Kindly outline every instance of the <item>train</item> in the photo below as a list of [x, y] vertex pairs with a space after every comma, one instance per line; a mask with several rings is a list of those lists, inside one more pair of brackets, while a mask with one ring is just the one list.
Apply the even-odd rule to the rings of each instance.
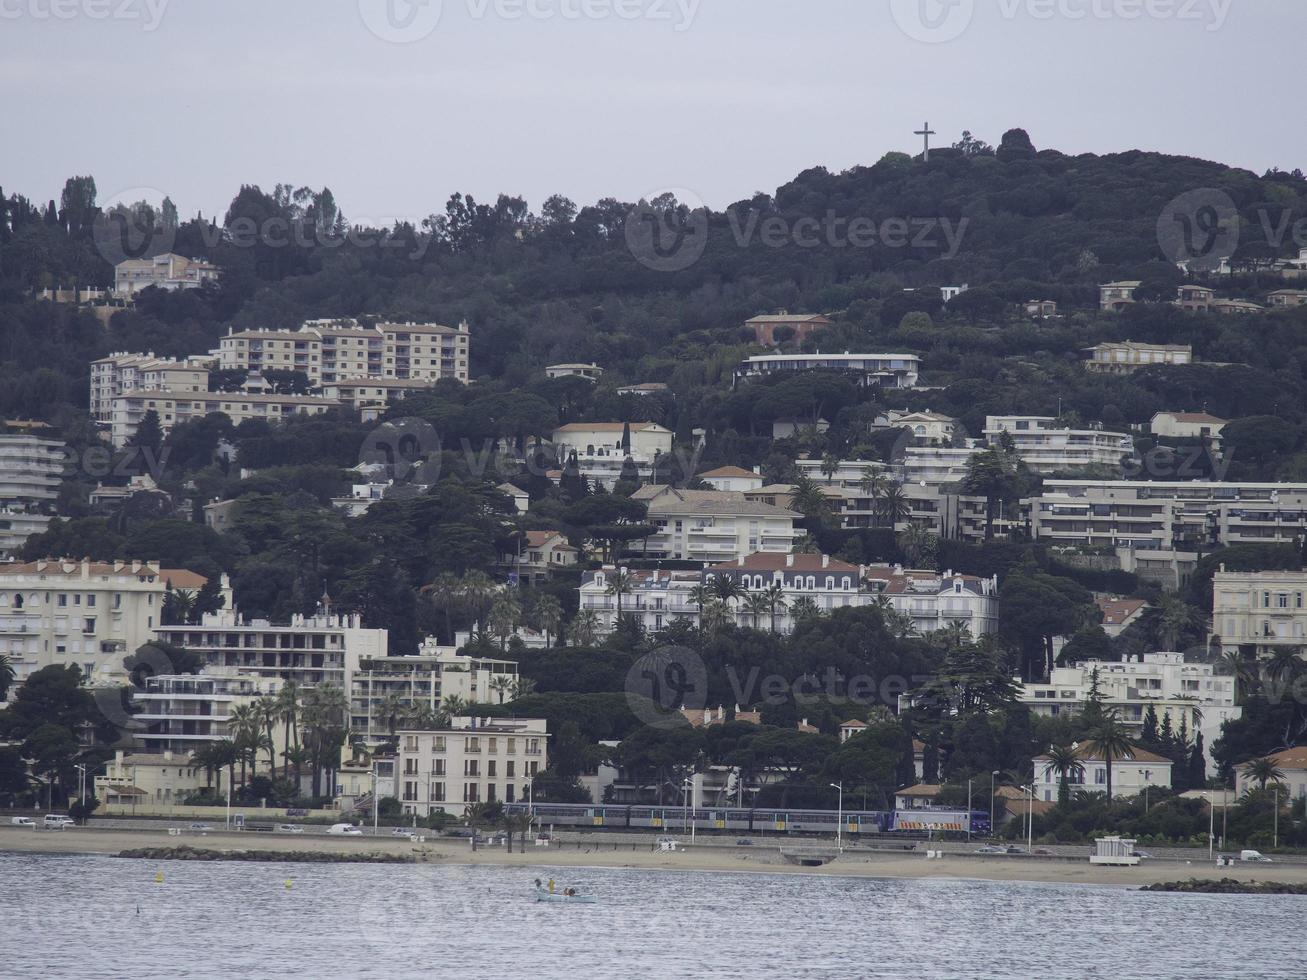
[[[750, 833], [795, 833], [836, 834], [841, 816], [838, 811], [793, 809], [712, 807], [685, 808], [676, 806], [564, 804], [519, 802], [503, 805], [509, 815], [530, 815], [542, 825], [611, 829], [688, 830], [692, 825], [696, 830]], [[843, 811], [842, 834], [925, 836], [952, 833], [987, 836], [992, 828], [988, 812], [929, 808], [887, 811]]]

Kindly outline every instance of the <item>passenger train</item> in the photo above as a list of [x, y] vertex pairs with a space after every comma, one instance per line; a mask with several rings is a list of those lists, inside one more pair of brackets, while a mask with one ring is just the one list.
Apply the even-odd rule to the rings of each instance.
[[[691, 824], [696, 830], [755, 833], [765, 832], [835, 834], [841, 817], [837, 811], [791, 809], [702, 807], [691, 809], [674, 806], [513, 803], [504, 805], [505, 812], [514, 815], [532, 815], [540, 824], [567, 827], [618, 829], [688, 830]], [[890, 811], [844, 811], [842, 833], [846, 835], [921, 835], [946, 833], [988, 835], [991, 828], [989, 813], [982, 811], [931, 809]]]

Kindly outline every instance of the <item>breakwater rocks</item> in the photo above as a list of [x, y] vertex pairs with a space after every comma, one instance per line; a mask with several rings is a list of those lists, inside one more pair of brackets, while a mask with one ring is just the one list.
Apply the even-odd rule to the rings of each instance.
[[1212, 880], [1191, 879], [1187, 881], [1160, 883], [1142, 887], [1140, 891], [1206, 894], [1294, 895], [1307, 895], [1307, 884], [1290, 884], [1273, 882], [1243, 881], [1227, 878]]
[[174, 847], [150, 847], [130, 849], [119, 852], [118, 857], [160, 860], [215, 861], [237, 861], [291, 863], [354, 863], [377, 864], [410, 864], [418, 862], [414, 855], [378, 853], [337, 853], [314, 851], [260, 851], [256, 850], [232, 851], [197, 848], [183, 845]]

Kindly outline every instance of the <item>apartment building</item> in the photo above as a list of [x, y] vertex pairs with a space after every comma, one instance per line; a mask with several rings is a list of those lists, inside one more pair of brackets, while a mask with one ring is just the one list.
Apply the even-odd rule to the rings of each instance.
[[[49, 665], [74, 665], [96, 683], [115, 684], [123, 680], [122, 659], [153, 639], [161, 620], [164, 595], [168, 588], [196, 591], [205, 585], [206, 578], [186, 570], [162, 568], [157, 562], [133, 561], [93, 562], [86, 560], [48, 560], [0, 565], [0, 654], [8, 656], [19, 681]], [[227, 603], [232, 599], [225, 575], [220, 586]]]
[[883, 597], [895, 611], [910, 618], [915, 632], [925, 635], [957, 623], [965, 625], [971, 636], [975, 638], [998, 632], [999, 601], [997, 576], [984, 578], [956, 573], [951, 570], [942, 572], [905, 569], [901, 566], [867, 566], [863, 571], [863, 578], [873, 597]]
[[22, 546], [29, 536], [45, 531], [54, 512], [66, 459], [65, 444], [61, 441], [33, 434], [0, 434], [0, 554], [11, 554]]
[[819, 554], [774, 554], [760, 553], [741, 558], [734, 562], [711, 565], [703, 573], [703, 584], [710, 585], [719, 578], [733, 581], [747, 592], [760, 592], [779, 586], [784, 597], [774, 611], [770, 609], [761, 614], [751, 613], [738, 602], [733, 606], [736, 624], [790, 633], [794, 627], [793, 605], [800, 599], [810, 599], [821, 612], [828, 613], [840, 608], [867, 606], [874, 598], [864, 584], [863, 577], [866, 569]]
[[[671, 430], [652, 422], [587, 422], [568, 424], [555, 429], [551, 437], [561, 467], [574, 453], [579, 472], [589, 481], [599, 483], [610, 490], [616, 485], [629, 457], [642, 479], [650, 479], [655, 461], [671, 452], [673, 437]], [[629, 434], [629, 446], [623, 445]]]
[[777, 346], [783, 341], [801, 344], [818, 331], [828, 327], [832, 322], [828, 317], [818, 314], [793, 314], [783, 311], [777, 314], [755, 316], [746, 321], [745, 329], [753, 334], [753, 339], [758, 345], [770, 347]]
[[363, 421], [374, 421], [381, 416], [390, 405], [407, 397], [415, 392], [430, 390], [434, 382], [424, 378], [367, 378], [327, 382], [321, 385], [320, 391], [321, 397], [337, 401], [346, 408], [359, 413]]
[[[620, 615], [636, 618], [645, 630], [655, 633], [680, 619], [698, 624], [700, 608], [692, 598], [695, 589], [703, 583], [703, 572], [688, 570], [664, 570], [624, 569], [630, 589], [620, 596]], [[607, 566], [601, 569], [585, 572], [579, 590], [579, 608], [595, 614], [599, 633], [607, 634], [615, 628], [619, 615], [619, 596], [608, 593], [617, 567]]]
[[[148, 753], [168, 753], [187, 757], [205, 744], [234, 737], [229, 721], [233, 707], [251, 704], [260, 698], [275, 695], [283, 684], [279, 678], [238, 676], [211, 674], [206, 671], [196, 675], [158, 675], [147, 678], [145, 691], [133, 692], [133, 701], [140, 707], [133, 719], [142, 727], [132, 732], [134, 744]], [[275, 728], [273, 752], [278, 756], [286, 748], [284, 734]]]
[[206, 261], [182, 256], [175, 253], [166, 253], [148, 258], [128, 259], [115, 265], [114, 292], [120, 296], [130, 297], [145, 289], [153, 287], [173, 291], [199, 288], [209, 282], [216, 282], [220, 275], [220, 270], [214, 265]]
[[632, 543], [631, 551], [652, 558], [700, 561], [707, 563], [729, 561], [758, 552], [789, 553], [803, 532], [794, 524], [801, 516], [797, 512], [750, 500], [741, 492], [683, 490], [668, 486], [643, 486], [632, 497], [648, 504], [648, 522], [659, 529], [645, 541]]
[[333, 399], [302, 395], [246, 394], [220, 392], [180, 393], [163, 390], [132, 390], [112, 399], [110, 429], [112, 445], [123, 447], [134, 437], [138, 427], [148, 412], [155, 412], [165, 436], [179, 423], [217, 413], [225, 414], [237, 425], [249, 419], [278, 422], [298, 414], [316, 415], [341, 407], [341, 403]]
[[778, 354], [754, 356], [745, 359], [737, 369], [736, 382], [780, 374], [816, 370], [834, 371], [851, 375], [860, 385], [899, 389], [916, 387], [920, 371], [920, 357], [907, 354], [823, 354], [819, 352], [812, 354]]
[[366, 378], [435, 381], [450, 378], [466, 383], [469, 379], [469, 353], [470, 329], [465, 321], [455, 328], [429, 323], [387, 323], [364, 324], [350, 319], [308, 321], [297, 330], [256, 330], [230, 331], [219, 343], [220, 367], [261, 373], [273, 370], [303, 372], [314, 386]]
[[151, 353], [144, 354], [117, 352], [91, 362], [90, 401], [90, 413], [95, 420], [105, 423], [112, 422], [114, 399], [132, 391], [158, 390], [192, 394], [208, 392], [210, 378], [209, 361], [201, 356], [183, 360], [156, 357]]
[[1001, 445], [1005, 437], [1010, 438], [1017, 454], [1031, 471], [1039, 475], [1048, 475], [1093, 467], [1119, 470], [1134, 453], [1134, 438], [1128, 434], [1104, 431], [1101, 427], [1077, 429], [1061, 426], [1056, 418], [1029, 416], [989, 416], [984, 433], [989, 446], [995, 448]]
[[1084, 547], [1124, 547], [1148, 551], [1196, 551], [1201, 547], [1247, 543], [1293, 543], [1300, 537], [1307, 518], [1307, 484], [1275, 484], [1163, 481], [1154, 482], [1046, 480], [1042, 495], [1023, 502], [1029, 513], [1030, 534], [1035, 538]]
[[[905, 482], [903, 488], [908, 513], [906, 522], [909, 526], [921, 528], [943, 539], [979, 542], [986, 539], [988, 519], [988, 502], [982, 497], [961, 495], [950, 490], [957, 484], [933, 485]], [[1010, 506], [1001, 501], [991, 524], [994, 538], [1005, 539], [1026, 528], [1020, 506]]]
[[1192, 347], [1188, 345], [1169, 345], [1141, 343], [1126, 341], [1103, 343], [1083, 351], [1090, 356], [1085, 366], [1087, 370], [1111, 373], [1130, 373], [1143, 367], [1160, 365], [1177, 366], [1194, 364]]
[[159, 626], [154, 631], [157, 638], [204, 656], [206, 663], [205, 673], [294, 682], [300, 689], [330, 684], [347, 693], [352, 689], [352, 680], [362, 660], [386, 657], [389, 633], [384, 629], [362, 628], [360, 616], [333, 614], [327, 608], [311, 616], [295, 615], [288, 624], [274, 624], [265, 619], [247, 619], [229, 608], [203, 616], [200, 625]]
[[911, 485], [938, 487], [960, 484], [966, 476], [971, 458], [979, 450], [972, 446], [957, 448], [946, 448], [935, 446], [913, 446], [905, 448], [902, 466], [904, 487]]
[[[1113, 757], [1111, 770], [1112, 780], [1112, 796], [1117, 797], [1134, 797], [1144, 795], [1149, 789], [1170, 789], [1172, 785], [1172, 761], [1135, 745], [1123, 757]], [[1103, 753], [1086, 742], [1072, 746], [1077, 758], [1084, 767], [1084, 773], [1070, 778], [1072, 796], [1080, 792], [1106, 793], [1107, 789], [1107, 766]], [[1037, 798], [1045, 803], [1058, 801], [1061, 777], [1053, 768], [1049, 755], [1042, 754], [1032, 760]]]
[[[350, 710], [349, 728], [364, 738], [369, 745], [374, 745], [391, 735], [391, 710], [398, 705], [414, 708], [424, 707], [435, 713], [448, 698], [468, 705], [504, 703], [518, 679], [518, 664], [514, 661], [460, 655], [458, 648], [441, 646], [429, 637], [415, 656], [363, 658], [352, 676], [349, 690]], [[395, 720], [396, 728], [405, 726], [408, 718], [401, 716]]]
[[1250, 649], [1256, 656], [1267, 657], [1281, 649], [1307, 646], [1307, 571], [1275, 571], [1241, 572], [1228, 571], [1222, 566], [1213, 578], [1213, 613], [1211, 642], [1229, 650]]
[[1107, 705], [1117, 710], [1120, 720], [1136, 737], [1140, 732], [1150, 705], [1160, 725], [1169, 715], [1173, 730], [1179, 731], [1182, 723], [1191, 736], [1201, 733], [1210, 759], [1211, 746], [1220, 736], [1223, 723], [1241, 718], [1242, 709], [1236, 705], [1234, 679], [1217, 673], [1210, 663], [1187, 663], [1182, 653], [1158, 652], [1120, 662], [1090, 661], [1071, 666], [1055, 667], [1047, 683], [1022, 683], [1017, 698], [1035, 714], [1046, 717], [1080, 714], [1097, 675], [1098, 688]]
[[461, 817], [470, 805], [499, 802], [510, 803], [528, 799], [533, 778], [548, 766], [548, 727], [545, 719], [485, 718], [463, 716], [452, 719], [452, 731], [400, 731], [396, 764], [396, 787], [405, 813], [425, 817], [438, 810]]

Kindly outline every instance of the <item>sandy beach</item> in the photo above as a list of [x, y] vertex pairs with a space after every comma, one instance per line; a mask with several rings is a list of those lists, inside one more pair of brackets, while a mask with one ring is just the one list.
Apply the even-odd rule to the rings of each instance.
[[81, 828], [53, 831], [0, 826], [0, 852], [25, 853], [112, 855], [132, 848], [188, 846], [212, 850], [305, 851], [346, 855], [365, 853], [409, 854], [426, 863], [457, 865], [506, 865], [528, 867], [600, 867], [719, 872], [805, 874], [890, 878], [1019, 881], [1138, 887], [1153, 883], [1202, 878], [1307, 883], [1307, 865], [1269, 864], [1217, 868], [1203, 858], [1192, 861], [1148, 861], [1134, 868], [1104, 868], [1079, 860], [953, 854], [933, 860], [922, 854], [845, 851], [836, 861], [815, 868], [788, 864], [777, 846], [744, 847], [711, 843], [692, 845], [674, 852], [652, 850], [652, 843], [567, 842], [561, 846], [528, 847], [526, 853], [508, 853], [503, 847], [482, 847], [474, 852], [466, 839], [430, 838], [420, 844], [388, 837], [341, 838], [307, 834], [279, 836], [259, 833], [185, 833], [175, 837], [164, 831], [108, 830]]

